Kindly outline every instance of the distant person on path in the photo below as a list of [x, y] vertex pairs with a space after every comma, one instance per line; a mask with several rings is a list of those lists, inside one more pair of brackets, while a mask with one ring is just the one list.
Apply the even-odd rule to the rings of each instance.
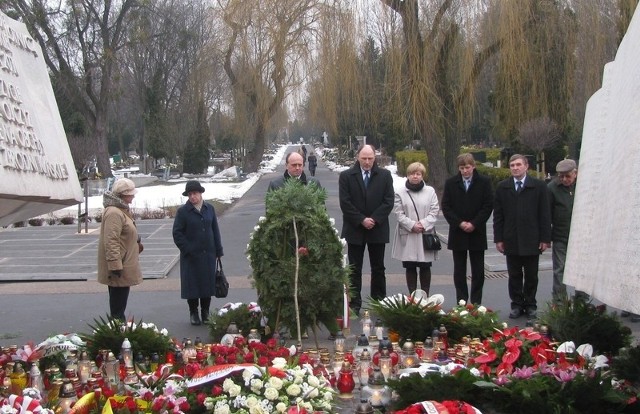
[[137, 285], [142, 282], [142, 275], [139, 260], [139, 255], [142, 250], [142, 246], [133, 217], [129, 207], [137, 192], [134, 182], [126, 178], [122, 178], [114, 182], [112, 191], [106, 191], [103, 196], [104, 211], [102, 217], [98, 247], [98, 283], [108, 285], [110, 313], [111, 318], [126, 321], [125, 312], [131, 286]]
[[[553, 300], [558, 303], [564, 302], [567, 298], [567, 291], [566, 286], [563, 282], [563, 279], [572, 214], [577, 176], [577, 169], [576, 162], [571, 159], [566, 159], [559, 162], [556, 167], [557, 177], [548, 183], [552, 230], [551, 234], [552, 246], [553, 280], [552, 293]], [[587, 295], [582, 292], [576, 291], [576, 297], [586, 299]]]
[[275, 179], [270, 182], [268, 189], [270, 191], [283, 187], [286, 180], [291, 179], [298, 179], [302, 184], [315, 183], [318, 187], [322, 187], [320, 183], [316, 178], [307, 178], [304, 172], [303, 160], [302, 156], [297, 152], [291, 152], [286, 155], [285, 160], [286, 169], [283, 176]]
[[431, 279], [431, 266], [433, 261], [437, 260], [438, 251], [428, 251], [424, 249], [422, 233], [435, 232], [435, 226], [439, 210], [439, 205], [437, 195], [433, 187], [426, 185], [424, 179], [426, 172], [425, 166], [419, 162], [414, 162], [407, 167], [406, 174], [407, 179], [404, 187], [398, 190], [395, 194], [394, 210], [397, 220], [392, 250], [392, 258], [402, 261], [405, 271], [407, 287], [410, 295], [417, 289], [418, 275], [419, 270], [420, 288], [429, 294]]
[[317, 166], [317, 158], [314, 152], [313, 151], [308, 155], [307, 160], [308, 164], [310, 173], [313, 178], [315, 175], [316, 170]]
[[550, 247], [551, 235], [551, 222], [547, 188], [544, 182], [527, 175], [528, 161], [524, 155], [516, 154], [509, 159], [509, 166], [512, 177], [500, 182], [496, 189], [494, 207], [494, 240], [497, 250], [506, 255], [509, 294], [511, 301], [511, 311], [509, 317], [515, 319], [526, 313], [531, 319], [537, 317], [537, 305], [536, 298], [538, 278], [539, 255]]
[[379, 168], [375, 161], [375, 151], [371, 145], [364, 145], [357, 153], [357, 161], [354, 166], [340, 173], [339, 178], [339, 198], [343, 219], [342, 236], [348, 242], [348, 261], [352, 268], [350, 277], [351, 291], [350, 307], [358, 314], [362, 304], [361, 294], [362, 284], [362, 269], [365, 247], [368, 247], [370, 265], [371, 269], [371, 298], [380, 299], [386, 297], [386, 281], [384, 261], [385, 244], [389, 242], [390, 231], [388, 217], [394, 207], [394, 197], [393, 180], [391, 174], [387, 169]]
[[[210, 308], [211, 298], [215, 293], [215, 277], [218, 258], [224, 255], [216, 213], [212, 205], [203, 201], [202, 194], [205, 190], [199, 182], [195, 180], [187, 181], [183, 196], [188, 197], [188, 201], [182, 206], [177, 211], [173, 226], [173, 236], [174, 242], [180, 251], [180, 264], [181, 298], [187, 300], [190, 314], [190, 324], [199, 325], [208, 320]], [[198, 311], [198, 304], [200, 304], [200, 315]]]
[[[491, 182], [489, 178], [478, 173], [473, 155], [468, 152], [457, 156], [457, 162], [459, 173], [446, 181], [444, 188], [442, 203], [443, 214], [449, 225], [447, 248], [452, 251], [454, 265], [453, 274], [454, 283], [456, 290], [456, 302], [463, 300], [478, 305], [482, 303], [482, 295], [485, 278], [484, 271], [484, 254], [488, 247], [487, 240], [486, 224], [493, 209], [493, 194]], [[467, 284], [467, 252], [471, 269], [471, 285], [470, 294]]]

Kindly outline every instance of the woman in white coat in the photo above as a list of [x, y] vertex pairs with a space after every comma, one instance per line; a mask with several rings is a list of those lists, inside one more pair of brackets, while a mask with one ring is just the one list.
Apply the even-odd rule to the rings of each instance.
[[418, 288], [417, 283], [419, 270], [420, 288], [429, 294], [431, 278], [431, 263], [437, 259], [437, 251], [426, 251], [423, 246], [422, 233], [435, 232], [435, 224], [439, 210], [439, 203], [434, 188], [426, 185], [423, 178], [426, 174], [426, 167], [421, 162], [414, 162], [407, 167], [406, 175], [407, 179], [404, 188], [396, 190], [394, 210], [397, 220], [392, 251], [392, 258], [401, 260], [406, 274], [406, 282], [410, 294]]

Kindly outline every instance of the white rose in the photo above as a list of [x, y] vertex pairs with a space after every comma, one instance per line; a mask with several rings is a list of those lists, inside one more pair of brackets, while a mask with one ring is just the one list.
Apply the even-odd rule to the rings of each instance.
[[235, 384], [229, 389], [228, 393], [230, 397], [235, 397], [241, 394], [241, 388], [239, 385], [235, 385]]
[[213, 398], [211, 397], [207, 397], [206, 399], [205, 397], [204, 405], [207, 410], [211, 410], [214, 408], [215, 402]]
[[277, 389], [272, 387], [267, 387], [264, 391], [264, 397], [269, 400], [272, 401], [277, 399], [279, 395], [279, 393]]
[[320, 380], [315, 376], [309, 376], [307, 380], [308, 384], [312, 387], [314, 387], [316, 388], [320, 386]]
[[286, 359], [285, 359], [281, 357], [277, 357], [273, 359], [272, 364], [274, 368], [281, 369], [281, 370], [285, 368], [287, 363]]
[[245, 369], [242, 374], [243, 379], [245, 380], [245, 384], [248, 384], [249, 382], [253, 377], [253, 372], [247, 369]]
[[291, 396], [297, 396], [301, 393], [301, 389], [299, 385], [294, 383], [294, 384], [289, 385], [286, 390], [287, 394]]
[[246, 398], [245, 405], [250, 408], [258, 404], [259, 402], [255, 396], [250, 396]]
[[502, 323], [502, 328], [504, 329], [508, 328], [508, 324], [505, 322]]
[[461, 300], [458, 302], [459, 306], [464, 306], [466, 305], [466, 301], [465, 300]]
[[331, 391], [325, 391], [323, 395], [323, 399], [326, 401], [332, 401], [333, 399], [333, 392]]
[[282, 413], [286, 412], [287, 408], [287, 405], [281, 402], [276, 405], [276, 410], [281, 413]]
[[164, 336], [169, 336], [168, 330], [165, 328], [164, 328], [159, 332]]
[[481, 306], [478, 307], [478, 312], [482, 314], [485, 314], [487, 312], [487, 308], [486, 307], [481, 305]]
[[333, 218], [331, 218], [329, 219], [331, 226], [335, 226], [335, 219]]
[[255, 227], [254, 225], [254, 231], [258, 231], [260, 227], [261, 226], [256, 225]]
[[228, 378], [224, 380], [223, 385], [223, 390], [224, 392], [228, 392], [231, 387], [235, 385], [235, 383], [229, 378]]
[[270, 377], [268, 382], [269, 386], [270, 386], [276, 389], [276, 390], [280, 390], [281, 389], [283, 385], [283, 381], [279, 378], [275, 377]]
[[262, 405], [258, 404], [259, 405], [255, 405], [249, 408], [249, 413], [252, 414], [268, 414], [268, 411]]
[[230, 408], [228, 404], [223, 404], [219, 406], [216, 406], [213, 413], [216, 414], [230, 414]]
[[260, 379], [252, 379], [251, 382], [251, 388], [254, 392], [258, 393], [260, 391], [264, 384], [262, 380]]
[[259, 223], [261, 223], [265, 221], [266, 219], [266, 217], [264, 216], [260, 216], [258, 220]]
[[319, 392], [317, 388], [314, 388], [312, 389], [306, 393], [306, 397], [311, 399], [316, 398], [319, 396]]
[[463, 311], [462, 311], [458, 314], [462, 317], [468, 315], [469, 312], [465, 310]]

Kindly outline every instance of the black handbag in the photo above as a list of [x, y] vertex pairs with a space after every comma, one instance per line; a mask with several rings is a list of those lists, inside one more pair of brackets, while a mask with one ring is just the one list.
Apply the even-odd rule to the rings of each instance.
[[228, 294], [229, 288], [229, 284], [223, 270], [221, 259], [218, 256], [217, 261], [217, 268], [215, 276], [215, 298], [226, 298]]
[[[424, 250], [431, 251], [438, 251], [442, 248], [440, 240], [434, 229], [433, 233], [422, 233], [423, 246]], [[420, 220], [419, 214], [415, 203], [413, 199], [409, 193], [409, 195], [415, 210], [418, 220]]]

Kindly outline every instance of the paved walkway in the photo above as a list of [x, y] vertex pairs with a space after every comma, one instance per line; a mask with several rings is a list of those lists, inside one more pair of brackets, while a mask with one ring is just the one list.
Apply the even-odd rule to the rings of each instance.
[[[77, 225], [33, 227], [0, 230], [0, 345], [23, 344], [29, 341], [39, 342], [52, 334], [64, 332], [86, 332], [95, 318], [104, 317], [108, 312], [106, 287], [96, 282], [97, 224], [91, 224], [88, 233], [77, 234]], [[180, 299], [179, 286], [178, 252], [171, 238], [172, 220], [140, 220], [138, 226], [146, 248], [140, 259], [146, 281], [132, 289], [127, 310], [128, 317], [156, 323], [160, 327], [167, 328], [172, 336], [208, 339], [207, 328], [189, 326], [187, 302]], [[212, 307], [219, 307], [228, 301], [235, 302], [256, 301], [256, 294], [248, 279], [251, 269], [245, 253], [250, 234], [259, 217], [264, 214], [264, 197], [270, 180], [283, 173], [284, 167], [282, 163], [275, 173], [265, 175], [239, 200], [220, 217], [220, 222], [225, 254], [223, 262], [231, 287], [227, 300], [214, 299]], [[487, 253], [487, 278], [484, 291], [484, 304], [497, 311], [505, 318], [510, 313], [504, 257], [491, 248]], [[431, 292], [445, 295], [445, 308], [455, 303], [455, 292], [452, 281], [452, 261], [450, 252], [444, 249], [433, 266]], [[316, 176], [328, 193], [327, 208], [340, 230], [342, 222], [338, 200], [338, 174], [327, 169], [323, 162], [319, 162]], [[388, 293], [405, 292], [404, 270], [400, 262], [391, 258], [391, 246], [387, 247], [385, 257]], [[551, 284], [550, 255], [546, 252], [541, 259], [540, 280], [537, 297], [540, 310], [550, 298]], [[438, 233], [445, 235], [448, 229], [443, 217], [437, 224]], [[363, 279], [363, 297], [368, 295], [369, 281], [367, 275]], [[639, 338], [640, 324], [629, 324]], [[321, 332], [320, 341], [326, 346], [326, 332]], [[526, 319], [522, 318], [510, 323], [524, 325]], [[392, 214], [392, 230], [396, 224]], [[365, 263], [365, 274], [369, 271]]]

